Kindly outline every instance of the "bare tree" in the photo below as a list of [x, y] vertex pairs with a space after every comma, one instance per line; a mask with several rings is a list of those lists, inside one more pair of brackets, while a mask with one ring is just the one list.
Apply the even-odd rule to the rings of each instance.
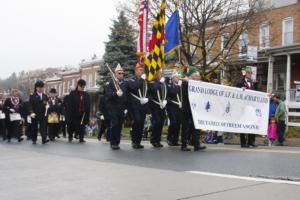
[[[180, 34], [182, 45], [180, 49], [181, 58], [181, 65], [190, 65], [199, 67], [202, 74], [206, 75], [222, 67], [240, 53], [237, 46], [237, 42], [245, 31], [249, 32], [256, 27], [262, 20], [255, 17], [257, 13], [261, 13], [262, 9], [267, 9], [267, 7], [263, 0], [177, 0], [179, 1], [173, 0], [171, 4], [168, 2], [166, 13], [168, 18], [178, 7], [180, 14]], [[139, 4], [140, 0], [131, 0], [122, 5], [122, 9], [124, 9], [132, 21], [132, 23], [137, 23], [137, 19]], [[151, 0], [149, 2], [150, 18], [150, 23], [162, 0]], [[226, 36], [225, 41], [220, 39], [224, 36]], [[221, 42], [223, 43], [221, 48]]]

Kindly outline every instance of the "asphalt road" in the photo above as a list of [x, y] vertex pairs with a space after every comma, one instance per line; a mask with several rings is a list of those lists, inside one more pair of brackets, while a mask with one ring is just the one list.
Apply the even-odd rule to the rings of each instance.
[[146, 141], [144, 150], [132, 150], [129, 141], [122, 141], [120, 152], [110, 150], [108, 143], [90, 139], [86, 144], [68, 143], [64, 138], [56, 142], [43, 145], [39, 144], [35, 146], [27, 141], [21, 143], [13, 142], [9, 144], [5, 142], [0, 142], [0, 199], [85, 199], [242, 199], [286, 199], [299, 199], [300, 189], [300, 148], [282, 147], [261, 147], [254, 149], [242, 149], [238, 146], [216, 145], [210, 145], [207, 150], [200, 152], [181, 152], [179, 147], [165, 147], [161, 149], [154, 149]]

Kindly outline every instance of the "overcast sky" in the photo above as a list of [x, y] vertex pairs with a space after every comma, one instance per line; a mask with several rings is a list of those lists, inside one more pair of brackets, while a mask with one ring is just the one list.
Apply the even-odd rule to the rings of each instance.
[[111, 20], [118, 16], [116, 9], [118, 0], [110, 0], [106, 1], [102, 0], [2, 0], [0, 9], [0, 78], [6, 78], [13, 72], [19, 72], [23, 70], [51, 67], [58, 67], [70, 64], [74, 65], [79, 63], [81, 59], [89, 58], [94, 54], [103, 55], [104, 51], [104, 42], [108, 40], [108, 36], [112, 22]]

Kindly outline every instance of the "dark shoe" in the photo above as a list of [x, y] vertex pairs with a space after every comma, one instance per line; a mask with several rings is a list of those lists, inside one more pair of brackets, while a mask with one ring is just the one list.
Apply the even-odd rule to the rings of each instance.
[[194, 151], [196, 151], [205, 150], [206, 148], [206, 146], [202, 146], [198, 145], [200, 146], [194, 147]]
[[249, 145], [245, 144], [241, 145], [241, 148], [249, 148]]
[[18, 142], [22, 142], [24, 139], [20, 137], [19, 139], [18, 137]]
[[133, 147], [135, 149], [143, 149], [145, 147], [143, 145], [139, 144], [133, 144], [132, 148]]
[[69, 137], [68, 140], [70, 142], [74, 141], [72, 140], [74, 139]]
[[56, 140], [53, 138], [51, 138], [50, 141], [54, 142]]
[[159, 144], [157, 143], [152, 143], [152, 146], [155, 148], [160, 148]]
[[187, 147], [181, 147], [181, 151], [191, 151], [191, 149]]
[[10, 143], [11, 141], [11, 139], [7, 139], [7, 142]]
[[87, 142], [83, 139], [80, 139], [79, 142], [80, 143], [84, 143]]
[[253, 143], [254, 144], [248, 144], [248, 146], [257, 147], [259, 147], [257, 145]]
[[167, 143], [169, 146], [174, 146], [173, 142], [172, 142], [168, 140]]
[[181, 145], [177, 142], [172, 144], [174, 145], [172, 146], [179, 146]]
[[98, 141], [101, 141], [101, 137], [98, 137]]
[[44, 141], [43, 139], [42, 144], [45, 144], [49, 142], [49, 140], [47, 139], [45, 140]]
[[55, 137], [60, 138], [60, 136], [58, 135]]
[[75, 139], [79, 139], [78, 135], [75, 135], [74, 137]]
[[121, 148], [117, 145], [111, 145], [111, 149], [114, 150], [119, 150]]
[[32, 144], [35, 145], [36, 145], [36, 141], [33, 141]]

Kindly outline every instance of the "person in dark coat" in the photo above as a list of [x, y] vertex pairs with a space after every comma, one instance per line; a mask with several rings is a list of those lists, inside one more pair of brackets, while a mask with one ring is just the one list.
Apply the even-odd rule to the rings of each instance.
[[[72, 139], [73, 137], [74, 132], [75, 134], [75, 127], [74, 127], [70, 124], [71, 120], [68, 112], [70, 105], [69, 99], [71, 91], [75, 91], [75, 87], [71, 86], [69, 89], [69, 94], [66, 95], [63, 100], [63, 110], [62, 108], [64, 115], [64, 120], [65, 120], [63, 124], [62, 122], [62, 125], [66, 124], [68, 136], [70, 136], [72, 135]], [[62, 127], [63, 130], [66, 127]], [[76, 135], [75, 139], [77, 137]], [[71, 137], [67, 137], [69, 138]]]
[[106, 136], [106, 141], [109, 141], [110, 135], [110, 121], [108, 112], [107, 108], [107, 104], [105, 98], [105, 93], [107, 89], [106, 88], [109, 83], [107, 81], [107, 84], [105, 86], [103, 95], [100, 96], [99, 105], [99, 110], [100, 114], [99, 118], [100, 122], [100, 127], [98, 135], [98, 140], [101, 141], [102, 136], [106, 131], [105, 138]]
[[33, 144], [36, 144], [37, 140], [38, 132], [38, 128], [39, 126], [39, 131], [41, 135], [42, 139], [42, 144], [45, 144], [49, 142], [47, 138], [47, 124], [46, 109], [48, 100], [48, 96], [44, 93], [44, 85], [43, 81], [39, 80], [35, 83], [34, 92], [34, 93], [30, 95], [29, 101], [30, 107], [30, 116], [32, 119], [32, 125], [31, 123], [32, 128], [31, 133], [32, 133], [31, 137]]
[[124, 70], [120, 67], [122, 66], [118, 66], [115, 70], [115, 75], [116, 81], [110, 80], [105, 96], [105, 99], [110, 120], [110, 139], [111, 149], [114, 150], [118, 150], [120, 149], [119, 145], [120, 145], [122, 126], [124, 121], [125, 115], [125, 111], [127, 104], [127, 83], [124, 79]]
[[60, 116], [62, 105], [62, 104], [61, 100], [57, 97], [57, 93], [55, 88], [51, 88], [49, 94], [50, 92], [48, 103], [47, 115], [48, 125], [48, 134], [50, 141], [55, 141], [55, 137], [58, 137], [59, 139], [60, 121]]
[[164, 146], [161, 143], [161, 139], [162, 131], [165, 120], [166, 115], [165, 114], [167, 102], [166, 97], [167, 97], [167, 93], [165, 79], [161, 70], [160, 70], [152, 81], [149, 82], [149, 96], [150, 100], [151, 100], [149, 105], [151, 110], [152, 117], [151, 121], [152, 127], [151, 144], [156, 148], [160, 148]]
[[[192, 151], [189, 147], [188, 149], [188, 145], [190, 142], [193, 146], [195, 151], [206, 149], [206, 147], [200, 145], [200, 131], [196, 129], [194, 124], [193, 119], [192, 113], [189, 100], [188, 89], [188, 79], [186, 79], [185, 79], [182, 84], [182, 107], [181, 111], [182, 115], [182, 120], [181, 145], [181, 150], [184, 151]], [[199, 72], [192, 68], [191, 67], [187, 75], [191, 80], [195, 80], [199, 81], [201, 80], [201, 76]]]
[[[86, 84], [85, 80], [81, 79], [79, 80], [78, 80], [76, 89], [70, 93], [70, 94], [67, 101], [68, 103], [67, 109], [68, 121], [67, 123], [72, 127], [75, 127], [75, 133], [79, 136], [79, 140], [80, 144], [85, 142], [84, 137], [85, 129], [85, 125], [89, 123], [90, 111], [90, 97], [88, 93], [84, 91]], [[72, 142], [73, 138], [73, 134], [71, 133], [70, 132], [69, 138], [69, 142]]]
[[168, 100], [167, 108], [167, 112], [170, 123], [168, 129], [168, 131], [167, 142], [169, 146], [179, 146], [179, 135], [181, 124], [181, 116], [182, 100], [182, 96], [181, 91], [182, 93], [181, 87], [182, 81], [178, 79], [180, 78], [180, 74], [176, 71], [175, 70], [172, 74], [170, 82], [167, 85], [167, 102]]
[[5, 100], [4, 105], [4, 109], [6, 114], [7, 134], [7, 138], [8, 142], [11, 142], [11, 138], [14, 137], [15, 137], [19, 140], [17, 141], [20, 142], [23, 140], [22, 135], [21, 123], [22, 121], [22, 101], [18, 96], [18, 90], [14, 89], [12, 89], [11, 94], [11, 96]]
[[144, 67], [142, 63], [137, 63], [134, 69], [135, 73], [135, 77], [130, 80], [129, 79], [128, 86], [128, 103], [129, 113], [133, 121], [132, 128], [132, 137], [131, 135], [132, 143], [132, 147], [135, 149], [143, 149], [144, 147], [141, 143], [143, 135], [143, 131], [146, 115], [146, 111], [148, 103], [147, 92], [147, 87], [146, 76], [144, 73]]
[[5, 139], [6, 141], [6, 133], [5, 118], [6, 118], [4, 110], [4, 103], [2, 94], [0, 94], [1, 95], [0, 98], [0, 135], [4, 141]]
[[[251, 81], [252, 71], [251, 67], [246, 67], [245, 72], [245, 74], [242, 79], [236, 86], [237, 87], [250, 90], [257, 90], [257, 84], [253, 83], [252, 79]], [[240, 137], [240, 143], [242, 148], [248, 148], [249, 146], [256, 147], [258, 146], [255, 143], [255, 139], [256, 135], [254, 134], [242, 134], [241, 132]]]

